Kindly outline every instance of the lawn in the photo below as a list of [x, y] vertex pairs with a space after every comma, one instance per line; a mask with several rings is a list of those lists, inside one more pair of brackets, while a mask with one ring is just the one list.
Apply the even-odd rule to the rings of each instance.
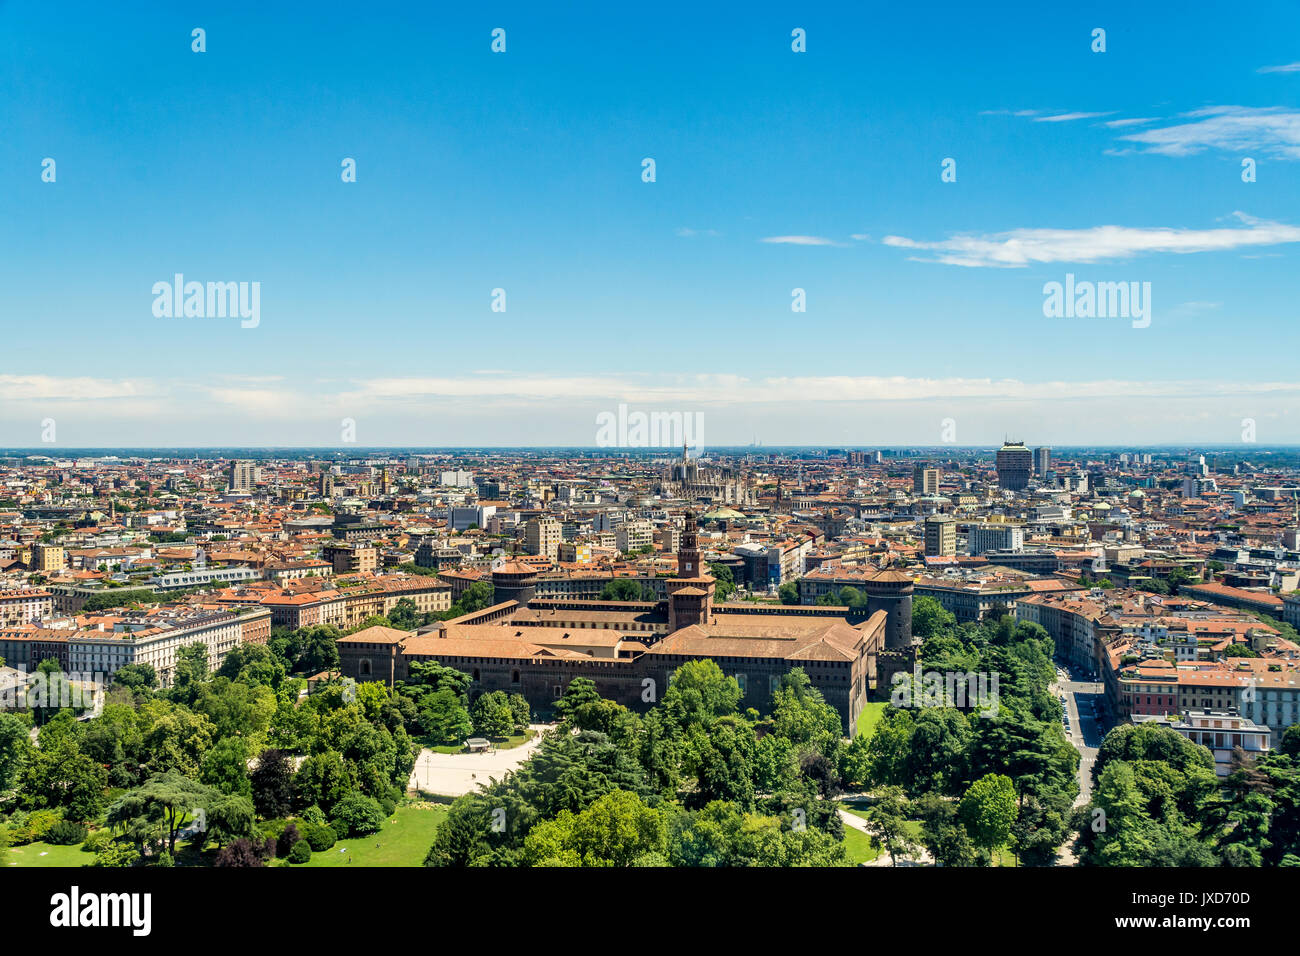
[[366, 836], [342, 839], [330, 850], [313, 854], [311, 859], [305, 866], [413, 867], [422, 865], [424, 858], [433, 842], [436, 829], [447, 813], [447, 807], [428, 803], [411, 803], [399, 807], [380, 832]]
[[860, 713], [857, 722], [857, 735], [869, 737], [874, 730], [888, 704], [887, 702], [868, 702]]
[[[535, 731], [530, 730], [525, 734], [513, 735], [508, 738], [493, 741], [493, 747], [497, 750], [508, 750], [522, 745], [536, 735]], [[432, 745], [427, 742], [428, 738], [420, 738], [422, 747], [436, 753], [447, 754], [457, 754], [467, 752], [464, 745]]]
[[878, 851], [871, 846], [870, 838], [867, 834], [847, 826], [844, 831], [844, 846], [849, 859], [854, 865], [874, 860], [883, 851]]
[[4, 851], [7, 857], [6, 865], [25, 867], [80, 867], [89, 863], [94, 859], [94, 855], [82, 851], [79, 845], [67, 846], [37, 842], [21, 846], [11, 847]]

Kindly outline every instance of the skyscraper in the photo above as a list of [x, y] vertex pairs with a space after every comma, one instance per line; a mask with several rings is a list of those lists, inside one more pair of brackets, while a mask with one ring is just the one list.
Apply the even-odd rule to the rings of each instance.
[[1044, 478], [1051, 469], [1051, 447], [1039, 447], [1034, 450], [1034, 471], [1039, 478]]
[[1034, 454], [1021, 442], [1006, 441], [996, 454], [996, 467], [999, 484], [1004, 489], [1013, 490], [1022, 490], [1028, 486], [1034, 463]]
[[260, 469], [252, 461], [232, 461], [230, 465], [229, 480], [229, 487], [231, 491], [251, 491], [260, 476]]

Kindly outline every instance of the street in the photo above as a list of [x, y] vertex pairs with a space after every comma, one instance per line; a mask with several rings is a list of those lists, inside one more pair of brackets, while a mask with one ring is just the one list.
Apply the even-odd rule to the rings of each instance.
[[1090, 799], [1092, 783], [1092, 768], [1101, 742], [1107, 729], [1103, 685], [1096, 681], [1074, 679], [1085, 675], [1073, 673], [1069, 667], [1057, 666], [1058, 679], [1051, 687], [1052, 692], [1064, 698], [1064, 706], [1068, 721], [1064, 726], [1067, 737], [1081, 754], [1079, 770], [1080, 793], [1075, 803], [1080, 806]]

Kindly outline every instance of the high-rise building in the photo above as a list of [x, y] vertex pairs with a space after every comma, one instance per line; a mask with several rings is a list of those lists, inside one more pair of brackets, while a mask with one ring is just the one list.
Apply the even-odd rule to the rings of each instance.
[[1022, 490], [1028, 486], [1034, 463], [1034, 453], [1021, 442], [1006, 441], [996, 454], [996, 468], [1000, 487], [1009, 490]]
[[557, 559], [559, 546], [562, 541], [562, 526], [556, 519], [548, 517], [531, 518], [525, 526], [525, 551], [530, 554], [543, 555], [554, 561]]
[[937, 495], [939, 490], [940, 469], [929, 467], [923, 464], [914, 465], [913, 478], [913, 492], [918, 495]]
[[1034, 471], [1039, 478], [1045, 478], [1051, 469], [1051, 447], [1039, 447], [1034, 450]]
[[924, 555], [929, 556], [952, 556], [956, 554], [956, 523], [952, 517], [940, 514], [935, 514], [926, 518], [924, 525]]
[[231, 461], [229, 476], [229, 491], [251, 491], [260, 477], [260, 469], [252, 461]]

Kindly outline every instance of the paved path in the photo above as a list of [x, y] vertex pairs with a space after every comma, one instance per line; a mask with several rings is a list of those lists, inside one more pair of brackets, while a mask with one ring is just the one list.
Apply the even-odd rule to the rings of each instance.
[[[869, 835], [869, 831], [865, 821], [861, 818], [841, 808], [837, 810], [843, 823], [847, 826]], [[922, 847], [918, 847], [918, 856], [914, 859], [899, 859], [897, 865], [901, 867], [910, 866], [933, 866], [934, 862], [929, 853]], [[861, 864], [865, 866], [893, 866], [889, 854], [883, 850], [874, 860]]]
[[532, 724], [530, 728], [538, 733], [531, 741], [518, 747], [486, 753], [468, 753], [444, 754], [425, 749], [421, 749], [407, 787], [438, 795], [457, 796], [468, 793], [488, 784], [490, 778], [501, 779], [507, 771], [513, 770], [529, 758], [539, 748], [543, 732], [555, 725]]

